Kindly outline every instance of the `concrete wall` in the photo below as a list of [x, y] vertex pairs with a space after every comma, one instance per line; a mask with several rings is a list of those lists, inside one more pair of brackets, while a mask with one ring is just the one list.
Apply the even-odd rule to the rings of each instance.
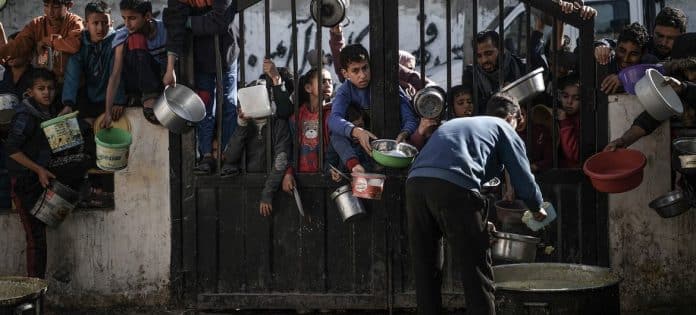
[[[130, 148], [129, 164], [126, 169], [115, 173], [115, 210], [79, 210], [68, 217], [59, 227], [48, 229], [48, 264], [47, 277], [50, 283], [48, 297], [53, 305], [71, 307], [106, 306], [125, 303], [140, 305], [163, 304], [168, 302], [171, 240], [168, 132], [165, 128], [152, 125], [143, 118], [140, 109], [129, 109], [126, 115], [132, 126], [133, 144]], [[0, 254], [0, 275], [25, 275], [25, 240], [19, 217], [15, 214], [2, 213], [0, 217]]]
[[[691, 309], [696, 303], [693, 299], [696, 295], [696, 243], [692, 241], [696, 235], [696, 211], [692, 210], [678, 217], [663, 219], [655, 211], [648, 207], [649, 202], [655, 198], [670, 191], [670, 145], [669, 124], [665, 123], [651, 135], [643, 138], [631, 147], [644, 153], [648, 160], [642, 184], [634, 190], [620, 194], [611, 194], [609, 198], [609, 220], [611, 264], [624, 280], [621, 284], [621, 296], [622, 308], [627, 311], [638, 311], [660, 307], [672, 306], [683, 309]], [[633, 120], [643, 109], [634, 95], [611, 95], [609, 109], [610, 138], [614, 139], [620, 136], [631, 124]]]

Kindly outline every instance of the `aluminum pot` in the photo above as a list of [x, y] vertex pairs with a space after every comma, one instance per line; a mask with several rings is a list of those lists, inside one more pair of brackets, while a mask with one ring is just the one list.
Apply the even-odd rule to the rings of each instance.
[[0, 315], [8, 315], [25, 314], [28, 310], [33, 314], [43, 314], [43, 298], [48, 287], [47, 281], [41, 279], [24, 277], [4, 276], [0, 278]]
[[423, 118], [429, 118], [431, 119], [440, 117], [444, 111], [446, 102], [446, 92], [441, 87], [434, 85], [430, 85], [418, 91], [413, 98], [413, 106], [416, 113]]
[[495, 240], [492, 245], [491, 252], [493, 258], [507, 261], [518, 262], [534, 262], [536, 258], [537, 245], [540, 241], [540, 239], [536, 237], [524, 235], [502, 232], [494, 232], [493, 236]]
[[655, 210], [661, 217], [665, 218], [669, 218], [677, 216], [691, 209], [691, 204], [689, 199], [688, 194], [680, 190], [674, 190], [653, 200], [648, 205]]
[[536, 314], [577, 315], [596, 314], [609, 315], [620, 314], [619, 284], [621, 279], [613, 273], [611, 269], [593, 266], [557, 263], [523, 263], [493, 266], [493, 271], [495, 282], [496, 313], [501, 315], [514, 314]]
[[352, 189], [350, 185], [345, 185], [336, 189], [329, 197], [336, 202], [336, 205], [343, 222], [345, 222], [352, 218], [356, 218], [366, 214], [366, 212], [363, 206], [357, 197], [353, 196]]
[[199, 122], [204, 119], [206, 114], [205, 105], [199, 96], [191, 89], [181, 84], [174, 86], [170, 86], [166, 87], [162, 95], [156, 101], [153, 108], [154, 113], [161, 125], [169, 129], [171, 132], [179, 134], [185, 131], [194, 124]]
[[345, 19], [348, 3], [344, 0], [312, 0], [310, 7], [311, 15], [315, 22], [319, 23], [319, 17], [321, 17], [321, 25], [325, 27], [333, 27], [339, 24]]
[[651, 68], [646, 70], [645, 74], [635, 85], [636, 96], [643, 106], [646, 111], [654, 118], [659, 121], [664, 121], [675, 115], [683, 114], [683, 106], [682, 101], [670, 85], [664, 85], [665, 79], [659, 71]]
[[540, 93], [545, 91], [545, 85], [543, 75], [543, 68], [539, 67], [523, 76], [517, 80], [507, 85], [501, 89], [501, 92], [507, 93], [516, 98], [518, 102], [522, 102]]
[[500, 223], [504, 225], [511, 225], [522, 224], [522, 217], [527, 208], [523, 201], [517, 200], [511, 202], [503, 200], [499, 200], [494, 203], [496, 210], [496, 216]]

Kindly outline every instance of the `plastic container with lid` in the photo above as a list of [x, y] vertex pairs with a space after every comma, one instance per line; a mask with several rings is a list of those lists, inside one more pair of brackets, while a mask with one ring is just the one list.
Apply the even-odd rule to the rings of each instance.
[[238, 97], [241, 109], [245, 117], [252, 118], [260, 118], [269, 116], [273, 113], [267, 87], [264, 85], [258, 85], [254, 86], [238, 89]]

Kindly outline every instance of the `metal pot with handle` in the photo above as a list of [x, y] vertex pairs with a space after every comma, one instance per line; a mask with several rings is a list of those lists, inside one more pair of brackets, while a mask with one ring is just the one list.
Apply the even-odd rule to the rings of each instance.
[[205, 105], [200, 97], [191, 89], [178, 83], [176, 86], [169, 86], [165, 88], [163, 93], [156, 101], [153, 108], [154, 113], [161, 125], [167, 128], [174, 133], [181, 133], [187, 130], [191, 126], [199, 122], [204, 119], [206, 114]]
[[357, 197], [353, 196], [352, 189], [350, 185], [344, 185], [335, 190], [330, 196], [332, 200], [336, 202], [337, 209], [338, 209], [342, 219], [345, 222], [352, 218], [356, 218], [366, 213], [365, 209]]
[[312, 0], [310, 7], [311, 16], [318, 24], [321, 19], [321, 25], [325, 27], [334, 27], [343, 21], [346, 16], [346, 10], [348, 6], [347, 0]]

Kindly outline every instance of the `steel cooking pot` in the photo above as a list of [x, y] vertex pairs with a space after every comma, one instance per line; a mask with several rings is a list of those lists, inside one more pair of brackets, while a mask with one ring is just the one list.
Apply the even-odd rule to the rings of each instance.
[[321, 18], [321, 25], [325, 27], [334, 27], [343, 21], [346, 15], [346, 10], [349, 4], [344, 0], [312, 0], [310, 7], [311, 15], [315, 22], [320, 23], [320, 16]]
[[352, 193], [351, 185], [345, 185], [336, 189], [329, 197], [336, 202], [336, 206], [343, 221], [345, 222], [352, 218], [356, 218], [360, 216], [365, 214], [366, 212], [361, 203]]
[[691, 204], [690, 199], [687, 193], [683, 191], [679, 190], [674, 190], [653, 200], [648, 205], [657, 212], [661, 217], [665, 218], [669, 218], [677, 216], [691, 209]]
[[501, 91], [506, 93], [512, 96], [518, 100], [518, 102], [522, 102], [540, 93], [545, 91], [545, 87], [543, 75], [543, 68], [539, 67], [511, 83], [502, 88]]
[[537, 245], [540, 241], [538, 237], [502, 232], [494, 232], [493, 236], [495, 240], [492, 245], [491, 252], [492, 257], [501, 260], [517, 262], [534, 262], [536, 258]]
[[48, 286], [46, 281], [38, 278], [16, 277], [6, 276], [0, 278], [0, 315], [7, 315], [24, 314], [25, 311], [31, 310], [33, 314], [43, 314], [42, 305], [42, 300]]
[[522, 224], [522, 217], [527, 208], [526, 204], [521, 200], [515, 200], [511, 202], [504, 200], [499, 200], [494, 203], [496, 210], [496, 216], [500, 223], [504, 225], [512, 224], [513, 225], [518, 224]]
[[434, 85], [430, 85], [418, 91], [413, 98], [413, 106], [416, 113], [423, 118], [429, 118], [431, 119], [440, 117], [444, 111], [446, 102], [446, 92], [441, 87]]
[[167, 86], [164, 90], [163, 94], [157, 99], [153, 107], [154, 113], [161, 125], [167, 128], [174, 133], [181, 133], [187, 130], [187, 128], [193, 124], [197, 123], [204, 119], [206, 114], [205, 105], [199, 96], [191, 89], [181, 84], [174, 86]]
[[665, 79], [659, 71], [651, 68], [646, 70], [645, 74], [635, 85], [636, 96], [647, 112], [654, 118], [659, 121], [664, 121], [675, 115], [680, 115], [683, 111], [683, 106], [682, 101], [670, 85], [664, 85]]

